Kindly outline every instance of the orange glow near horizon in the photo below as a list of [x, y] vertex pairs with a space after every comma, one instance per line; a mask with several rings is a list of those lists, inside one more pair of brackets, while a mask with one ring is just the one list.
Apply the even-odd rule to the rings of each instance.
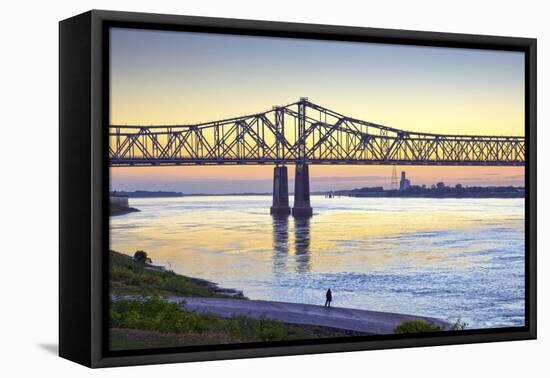
[[[515, 52], [381, 44], [254, 37], [178, 32], [162, 32], [114, 28], [111, 35], [111, 124], [134, 125], [193, 124], [259, 112], [296, 101], [303, 95], [313, 102], [348, 116], [409, 131], [449, 134], [494, 135], [524, 136], [524, 53]], [[186, 185], [190, 182], [218, 185], [222, 180], [251, 183], [272, 180], [273, 171], [271, 166], [186, 166], [188, 167], [111, 168], [112, 189], [164, 188], [163, 184], [182, 191], [200, 191], [200, 185], [191, 189]], [[401, 166], [398, 171], [406, 171], [413, 184], [430, 185], [441, 180], [448, 184], [485, 185], [524, 185], [524, 167], [479, 167]], [[338, 166], [311, 166], [312, 190], [324, 190], [332, 186], [336, 189], [370, 186], [389, 187], [392, 173], [391, 166]], [[240, 190], [232, 188], [226, 191], [246, 192], [249, 185], [243, 184]], [[270, 186], [262, 183], [254, 190], [263, 192]], [[289, 165], [289, 180], [293, 179], [293, 167]]]
[[[162, 183], [169, 184], [170, 190], [176, 190], [188, 193], [209, 193], [208, 187], [228, 180], [242, 183], [242, 190], [228, 190], [224, 192], [269, 192], [271, 188], [270, 183], [273, 177], [273, 165], [258, 165], [256, 166], [184, 166], [160, 167], [123, 167], [111, 168], [111, 176], [114, 180], [113, 190], [161, 190], [168, 187]], [[449, 166], [397, 166], [398, 177], [401, 171], [405, 171], [408, 179], [415, 185], [424, 185], [429, 186], [438, 182], [444, 182], [448, 185], [455, 185], [459, 183], [465, 186], [503, 186], [507, 185], [524, 186], [524, 167], [473, 167]], [[351, 165], [310, 165], [311, 191], [318, 191], [348, 189], [370, 186], [381, 186], [390, 189], [393, 166]], [[188, 191], [185, 187], [189, 182], [201, 183], [205, 190], [196, 189]], [[266, 183], [259, 186], [264, 189], [248, 189], [249, 182]], [[289, 181], [293, 182], [294, 174], [294, 166], [289, 164], [288, 169]], [[118, 184], [127, 181], [133, 182], [130, 186], [126, 186]], [[223, 193], [223, 190], [214, 190], [218, 193]]]

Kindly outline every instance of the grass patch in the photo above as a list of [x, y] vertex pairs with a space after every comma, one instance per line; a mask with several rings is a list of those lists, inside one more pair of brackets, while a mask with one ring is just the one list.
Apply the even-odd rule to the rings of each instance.
[[[154, 298], [145, 300], [119, 300], [111, 302], [110, 315], [110, 329], [126, 329], [146, 331], [148, 336], [144, 342], [136, 341], [136, 348], [140, 345], [148, 345], [143, 347], [151, 347], [160, 343], [165, 347], [162, 340], [170, 345], [177, 341], [178, 345], [195, 345], [199, 335], [203, 335], [214, 344], [227, 343], [260, 342], [315, 338], [320, 338], [319, 333], [294, 325], [286, 324], [278, 321], [267, 319], [254, 319], [243, 316], [238, 316], [226, 319], [210, 314], [202, 314], [192, 311], [188, 311], [174, 303], [166, 302], [159, 298]], [[127, 340], [112, 340], [112, 344], [129, 344], [128, 339], [138, 334], [129, 332], [121, 336], [121, 330], [117, 335]]]
[[394, 333], [397, 334], [419, 333], [428, 332], [434, 332], [443, 331], [443, 327], [428, 322], [424, 320], [411, 320], [403, 322], [394, 328]]
[[185, 296], [208, 297], [225, 297], [229, 298], [233, 296], [217, 293], [208, 283], [177, 274], [171, 271], [164, 271], [149, 269], [147, 263], [138, 263], [128, 256], [114, 251], [110, 251], [110, 286], [111, 294], [120, 295], [166, 296]]
[[151, 349], [160, 348], [169, 348], [194, 345], [205, 345], [226, 344], [239, 343], [240, 340], [232, 338], [227, 335], [221, 335], [218, 333], [210, 333], [206, 332], [200, 333], [190, 332], [183, 334], [169, 333], [123, 328], [110, 328], [110, 349], [114, 351], [121, 350]]

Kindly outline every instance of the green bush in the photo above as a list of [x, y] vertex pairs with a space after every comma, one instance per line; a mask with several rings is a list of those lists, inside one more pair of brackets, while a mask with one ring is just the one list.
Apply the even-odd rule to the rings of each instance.
[[275, 341], [287, 339], [288, 334], [284, 324], [275, 320], [262, 319], [258, 320], [242, 316], [225, 319], [209, 314], [202, 314], [182, 309], [177, 304], [167, 302], [156, 297], [148, 300], [118, 300], [111, 303], [110, 314], [111, 328], [128, 328], [168, 333], [205, 332], [226, 333], [241, 340], [250, 341]]
[[435, 325], [424, 320], [411, 320], [403, 322], [394, 328], [394, 333], [399, 334], [418, 333], [443, 331], [442, 327]]
[[211, 319], [204, 319], [197, 313], [180, 310], [177, 304], [166, 302], [158, 298], [141, 301], [137, 300], [121, 300], [112, 302], [111, 307], [111, 327], [122, 328], [130, 328], [154, 331], [179, 333], [191, 331], [199, 331], [208, 328], [204, 323]]
[[139, 250], [134, 253], [134, 261], [141, 264], [148, 264], [152, 263], [152, 261], [148, 256], [147, 252], [146, 252], [142, 250]]
[[275, 341], [284, 340], [287, 336], [287, 332], [283, 326], [280, 322], [269, 320], [263, 319], [259, 321], [258, 338], [262, 341]]

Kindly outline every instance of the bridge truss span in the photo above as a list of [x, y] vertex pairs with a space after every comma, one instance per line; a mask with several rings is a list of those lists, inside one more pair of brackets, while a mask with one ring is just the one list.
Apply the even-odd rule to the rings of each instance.
[[405, 131], [349, 117], [315, 104], [303, 98], [297, 102], [284, 106], [279, 106], [263, 112], [228, 119], [190, 125], [145, 126], [141, 125], [109, 125], [109, 160], [111, 166], [207, 165], [218, 164], [384, 164], [413, 165], [473, 165], [520, 166], [525, 164], [525, 137], [518, 136], [445, 135]]

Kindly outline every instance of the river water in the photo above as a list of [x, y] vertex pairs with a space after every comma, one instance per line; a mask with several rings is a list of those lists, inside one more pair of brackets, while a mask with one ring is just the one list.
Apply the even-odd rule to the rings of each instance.
[[130, 199], [130, 205], [142, 211], [111, 218], [111, 249], [130, 254], [139, 249], [146, 250], [156, 264], [166, 264], [176, 272], [217, 282], [223, 287], [241, 289], [248, 298], [315, 304], [323, 304], [325, 290], [331, 287], [335, 306], [433, 316], [452, 321], [460, 318], [474, 328], [524, 326], [524, 199], [508, 199], [329, 198], [311, 196], [314, 215], [310, 220], [276, 219], [269, 215], [271, 196], [191, 196], [176, 198]]

